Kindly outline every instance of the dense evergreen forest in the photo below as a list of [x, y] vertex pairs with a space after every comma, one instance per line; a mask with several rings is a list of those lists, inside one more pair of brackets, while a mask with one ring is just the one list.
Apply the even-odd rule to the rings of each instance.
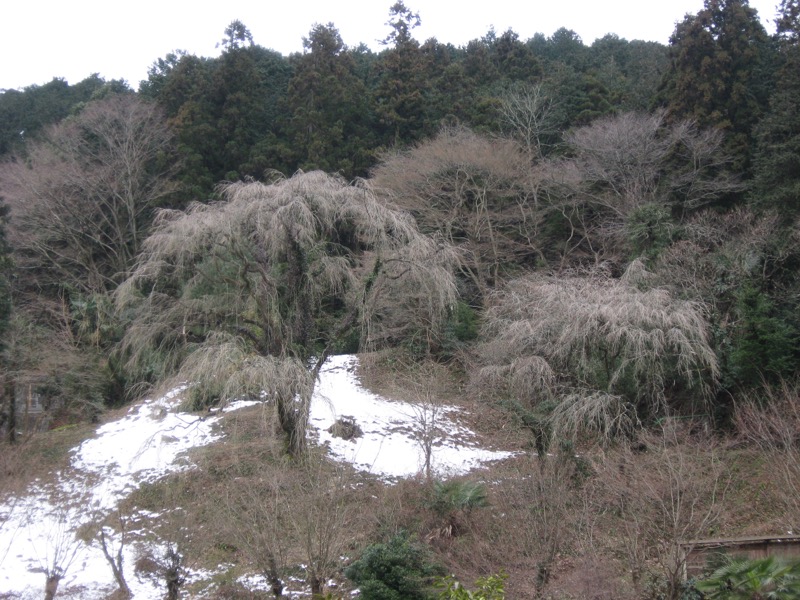
[[[71, 86], [62, 80], [0, 93], [0, 318], [4, 429], [9, 443], [17, 441], [13, 397], [33, 388], [51, 409], [54, 424], [93, 417], [163, 382], [191, 380], [194, 409], [268, 389], [289, 455], [306, 453], [307, 401], [323, 359], [331, 353], [388, 349], [412, 362], [436, 361], [462, 374], [468, 392], [520, 423], [540, 451], [553, 444], [632, 439], [676, 416], [727, 436], [742, 424], [736, 406], [798, 405], [800, 332], [800, 1], [780, 0], [776, 35], [768, 35], [747, 0], [706, 0], [703, 9], [678, 23], [668, 45], [605, 36], [588, 46], [567, 27], [523, 41], [513, 30], [488, 33], [462, 47], [414, 39], [420, 16], [400, 1], [390, 8], [383, 51], [345, 46], [334, 24], [315, 25], [304, 40], [304, 52], [285, 56], [256, 44], [244, 23], [236, 21], [225, 27], [221, 55], [212, 59], [176, 51], [156, 61], [138, 88], [94, 76]], [[544, 560], [539, 582], [545, 585], [552, 556]], [[668, 597], [677, 597], [678, 581], [671, 579]]]

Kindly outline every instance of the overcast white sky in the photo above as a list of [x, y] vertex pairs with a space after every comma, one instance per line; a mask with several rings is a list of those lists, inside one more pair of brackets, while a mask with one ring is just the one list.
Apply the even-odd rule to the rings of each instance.
[[[135, 90], [154, 60], [178, 48], [202, 56], [216, 56], [226, 26], [236, 18], [244, 22], [258, 44], [285, 54], [302, 50], [302, 39], [315, 23], [333, 22], [349, 46], [363, 42], [378, 51], [377, 40], [386, 37], [389, 8], [395, 0], [207, 0], [130, 0], [124, 3], [107, 0], [3, 0], [0, 25], [0, 89], [12, 89], [49, 82], [53, 77], [64, 77], [71, 85], [96, 72], [106, 79], [126, 79]], [[562, 26], [576, 31], [587, 45], [609, 32], [629, 40], [640, 39], [666, 43], [676, 24], [687, 13], [696, 13], [703, 7], [703, 0], [457, 0], [406, 0], [406, 5], [420, 13], [422, 24], [413, 34], [420, 42], [431, 37], [460, 46], [485, 35], [492, 25], [499, 34], [511, 27], [525, 41], [539, 31], [548, 36]], [[750, 5], [757, 9], [769, 33], [775, 32], [773, 22], [779, 0], [750, 0]]]

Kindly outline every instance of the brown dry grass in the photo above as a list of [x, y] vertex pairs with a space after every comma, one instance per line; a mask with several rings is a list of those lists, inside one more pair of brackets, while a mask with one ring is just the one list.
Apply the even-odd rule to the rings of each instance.
[[33, 481], [37, 479], [46, 482], [54, 478], [54, 472], [69, 466], [69, 450], [94, 434], [95, 425], [83, 423], [63, 426], [53, 430], [29, 434], [21, 438], [15, 446], [4, 443], [0, 447], [0, 500], [8, 494], [21, 493]]
[[[345, 528], [331, 534], [340, 546], [336, 556], [357, 557], [365, 546], [406, 529], [428, 545], [436, 561], [468, 585], [479, 577], [506, 570], [508, 599], [591, 600], [637, 598], [625, 549], [625, 515], [614, 507], [619, 496], [608, 490], [615, 479], [601, 475], [606, 471], [619, 473], [620, 459], [594, 447], [584, 447], [576, 459], [572, 453], [540, 460], [528, 452], [463, 478], [486, 483], [489, 505], [460, 516], [457, 535], [441, 535], [442, 517], [431, 508], [431, 486], [421, 478], [404, 480], [392, 486], [327, 462], [320, 463], [318, 474], [327, 481], [346, 481], [339, 503]], [[263, 408], [253, 407], [228, 414], [221, 425], [228, 437], [213, 445], [192, 451], [191, 458], [200, 468], [165, 478], [134, 493], [122, 506], [129, 515], [142, 508], [163, 514], [159, 519], [130, 522], [130, 529], [146, 529], [165, 540], [176, 542], [192, 568], [214, 568], [221, 563], [231, 565], [227, 573], [216, 576], [218, 598], [253, 597], [234, 582], [240, 574], [256, 572], [261, 568], [229, 511], [230, 500], [248, 491], [275, 490], [274, 481], [291, 490], [305, 490], [292, 495], [285, 516], [314, 515], [321, 491], [305, 487], [301, 466], [285, 459], [283, 446], [273, 435], [274, 422]], [[782, 480], [774, 475], [772, 456], [755, 446], [731, 442], [711, 448], [689, 440], [671, 448], [700, 466], [708, 465], [713, 452], [725, 466], [724, 475], [729, 484], [713, 526], [696, 532], [697, 537], [754, 535], [783, 532], [786, 514], [781, 503]], [[446, 401], [466, 408], [463, 417], [488, 446], [523, 448], [530, 435], [498, 408], [464, 395], [464, 374], [435, 369]], [[414, 388], [401, 382], [414, 380], [420, 366], [405, 364], [401, 369], [384, 354], [363, 360], [360, 377], [374, 389], [403, 400]], [[65, 464], [67, 450], [93, 432], [89, 426], [55, 431], [29, 441], [30, 457], [41, 465]], [[282, 574], [303, 577], [307, 574], [296, 567], [307, 557], [302, 534], [306, 517], [283, 529], [274, 530], [284, 537], [281, 562]], [[630, 452], [623, 446], [613, 451], [625, 458], [623, 468], [633, 474], [632, 491], [653, 480], [658, 453], [647, 451]], [[344, 584], [336, 593], [347, 593], [347, 583], [340, 572], [346, 561], [337, 562], [333, 576]], [[543, 563], [547, 563], [548, 581], [545, 586], [537, 576]], [[645, 497], [638, 517], [652, 514]], [[656, 571], [652, 553], [644, 566]], [[709, 486], [689, 477], [686, 485]], [[278, 525], [264, 518], [264, 530]], [[626, 511], [638, 504], [627, 503]]]
[[[275, 438], [269, 409], [256, 406], [228, 414], [221, 425], [227, 436], [221, 442], [191, 451], [191, 459], [199, 468], [166, 478], [154, 484], [142, 487], [125, 501], [125, 510], [130, 513], [143, 509], [161, 513], [165, 507], [182, 507], [188, 510], [167, 512], [149, 529], [161, 539], [174, 541], [192, 568], [214, 569], [220, 564], [232, 565], [223, 579], [230, 582], [243, 573], [265, 573], [265, 551], [274, 554], [276, 573], [285, 581], [291, 576], [306, 578], [312, 573], [297, 566], [317, 560], [317, 577], [341, 579], [342, 556], [355, 556], [375, 527], [379, 510], [378, 499], [382, 486], [369, 477], [363, 477], [344, 466], [318, 459], [314, 453], [302, 461], [287, 458], [282, 444]], [[226, 593], [234, 594], [236, 586], [228, 585]]]

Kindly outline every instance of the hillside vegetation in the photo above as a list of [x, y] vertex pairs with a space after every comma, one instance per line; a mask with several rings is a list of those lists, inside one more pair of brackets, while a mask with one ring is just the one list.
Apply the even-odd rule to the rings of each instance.
[[[710, 0], [678, 24], [668, 46], [608, 35], [587, 46], [568, 28], [522, 41], [513, 31], [493, 32], [459, 48], [412, 36], [421, 17], [401, 1], [390, 7], [384, 51], [345, 47], [334, 24], [314, 25], [300, 53], [286, 57], [256, 44], [243, 22], [229, 23], [217, 59], [174, 52], [155, 62], [140, 87], [93, 77], [71, 86], [62, 80], [0, 94], [0, 359], [2, 367], [2, 495], [18, 491], [33, 477], [64, 461], [68, 425], [102, 420], [117, 407], [190, 381], [185, 408], [201, 412], [239, 398], [266, 399], [264, 412], [234, 422], [227, 442], [197, 452], [198, 469], [136, 491], [130, 505], [155, 511], [174, 502], [189, 506], [172, 559], [206, 565], [229, 561], [263, 573], [277, 598], [298, 563], [314, 596], [360, 587], [364, 599], [459, 598], [457, 582], [511, 598], [693, 598], [676, 544], [685, 540], [796, 531], [800, 483], [800, 2], [780, 0], [776, 34], [769, 37], [747, 0]], [[309, 404], [323, 362], [332, 354], [363, 352], [362, 380], [383, 393], [460, 405], [488, 444], [520, 453], [475, 476], [445, 480], [429, 467], [417, 479], [388, 486], [331, 464], [309, 438]], [[43, 404], [45, 431], [33, 433], [25, 421], [23, 398]], [[220, 597], [252, 597], [235, 582], [221, 582]], [[181, 593], [181, 576], [175, 571], [170, 594]], [[431, 591], [436, 578], [450, 591]]]

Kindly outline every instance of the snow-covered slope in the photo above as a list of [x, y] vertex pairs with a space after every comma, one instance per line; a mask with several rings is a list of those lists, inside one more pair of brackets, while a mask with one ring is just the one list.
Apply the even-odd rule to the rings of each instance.
[[[94, 438], [87, 440], [73, 450], [69, 470], [55, 474], [55, 483], [35, 482], [23, 496], [4, 499], [0, 506], [0, 598], [40, 598], [45, 584], [45, 572], [60, 568], [64, 574], [59, 586], [59, 598], [102, 598], [116, 588], [110, 567], [96, 541], [86, 545], [74, 536], [81, 525], [102, 521], [134, 488], [176, 471], [193, 467], [184, 454], [187, 449], [210, 444], [221, 438], [215, 426], [223, 414], [201, 417], [176, 411], [181, 389], [161, 398], [134, 405], [123, 418], [99, 427]], [[333, 457], [353, 463], [356, 467], [387, 478], [418, 474], [424, 457], [419, 441], [421, 407], [399, 402], [390, 402], [363, 389], [355, 377], [356, 356], [330, 357], [322, 371], [312, 403], [311, 422], [321, 443], [327, 444]], [[510, 453], [482, 450], [473, 442], [474, 434], [451, 421], [455, 408], [440, 407], [436, 420], [436, 443], [433, 453], [433, 468], [442, 475], [469, 471], [485, 461], [504, 458]], [[135, 598], [145, 600], [160, 598], [165, 594], [158, 581], [138, 577], [132, 572], [138, 549], [136, 541], [125, 544], [123, 554], [127, 582]], [[354, 418], [364, 435], [349, 442], [333, 436], [326, 431], [340, 415]], [[130, 520], [139, 528], [159, 515], [141, 514]], [[107, 528], [110, 551], [116, 551], [119, 534]], [[189, 581], [211, 577], [209, 573], [186, 573]], [[224, 412], [235, 410], [252, 402], [230, 404]], [[136, 531], [128, 531], [129, 539], [136, 539]]]

